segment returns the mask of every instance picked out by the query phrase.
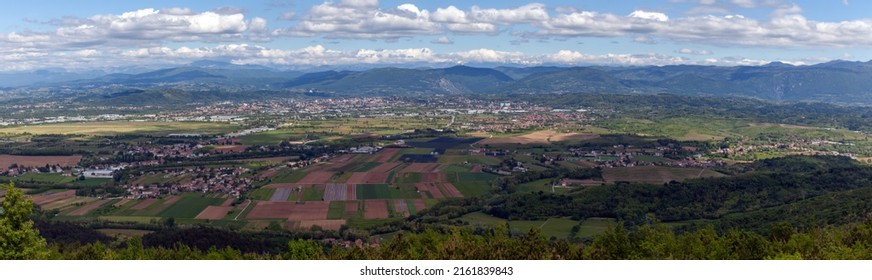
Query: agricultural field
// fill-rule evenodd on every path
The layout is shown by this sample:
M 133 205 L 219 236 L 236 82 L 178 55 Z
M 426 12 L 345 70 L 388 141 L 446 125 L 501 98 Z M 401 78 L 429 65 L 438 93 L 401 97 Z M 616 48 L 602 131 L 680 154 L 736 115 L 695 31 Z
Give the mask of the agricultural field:
M 20 166 L 31 167 L 42 167 L 46 165 L 58 165 L 62 167 L 72 167 L 77 165 L 82 158 L 80 155 L 66 156 L 31 156 L 9 155 L 0 155 L 0 171 L 7 169 L 11 165 L 15 164 Z
M 608 183 L 614 183 L 619 181 L 634 182 L 640 182 L 658 184 L 666 183 L 672 181 L 680 181 L 690 179 L 709 177 L 722 177 L 726 175 L 708 169 L 653 166 L 640 166 L 636 167 L 624 167 L 607 169 L 603 170 L 603 179 Z
M 7 127 L 0 128 L 0 133 L 17 134 L 27 133 L 36 135 L 45 134 L 83 135 L 106 136 L 128 134 L 165 135 L 177 133 L 221 134 L 231 132 L 239 128 L 234 125 L 224 123 L 206 122 L 140 122 L 118 121 L 100 122 L 62 123 Z
M 590 218 L 580 222 L 566 218 L 550 218 L 546 220 L 525 221 L 507 220 L 491 216 L 487 214 L 479 212 L 473 212 L 458 219 L 473 225 L 493 226 L 499 224 L 508 225 L 511 231 L 522 234 L 527 232 L 534 227 L 540 229 L 543 235 L 547 237 L 568 238 L 574 226 L 579 225 L 578 229 L 577 237 L 590 237 L 605 232 L 608 226 L 614 226 L 615 221 L 613 219 L 599 218 Z

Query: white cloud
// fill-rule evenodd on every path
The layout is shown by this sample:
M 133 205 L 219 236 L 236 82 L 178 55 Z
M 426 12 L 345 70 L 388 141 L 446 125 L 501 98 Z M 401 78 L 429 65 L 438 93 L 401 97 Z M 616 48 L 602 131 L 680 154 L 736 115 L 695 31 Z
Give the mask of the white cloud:
M 452 44 L 454 43 L 451 39 L 446 36 L 442 36 L 432 40 L 431 43 L 440 44 Z
M 636 10 L 629 15 L 629 17 L 634 18 L 644 19 L 664 22 L 669 20 L 668 16 L 662 13 L 654 12 L 649 12 L 640 10 Z
M 681 49 L 676 51 L 677 53 L 691 55 L 712 55 L 713 53 L 712 51 L 706 50 L 696 50 L 687 48 L 683 48 Z

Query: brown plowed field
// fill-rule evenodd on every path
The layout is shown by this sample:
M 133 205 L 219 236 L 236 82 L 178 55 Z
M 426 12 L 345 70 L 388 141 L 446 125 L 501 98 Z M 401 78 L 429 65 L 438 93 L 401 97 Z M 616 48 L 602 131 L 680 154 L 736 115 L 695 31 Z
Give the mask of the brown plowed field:
M 113 207 L 118 207 L 122 206 L 131 200 L 127 198 L 125 198 L 113 204 Z
M 50 202 L 62 199 L 70 198 L 75 196 L 75 190 L 69 190 L 61 192 L 49 194 L 42 194 L 36 195 L 31 197 L 33 203 L 38 205 L 42 205 Z
M 300 221 L 311 220 L 326 220 L 327 214 L 329 207 L 329 201 L 308 201 L 303 204 L 295 204 L 291 212 L 287 217 L 288 220 L 296 220 Z
M 334 173 L 330 172 L 314 171 L 309 173 L 297 183 L 302 184 L 323 184 L 329 182 Z
M 470 171 L 471 172 L 478 173 L 482 172 L 482 166 L 480 165 L 473 165 Z
M 422 182 L 447 182 L 447 177 L 445 173 L 434 173 L 430 172 L 432 173 L 423 173 L 422 176 Z
M 345 205 L 345 211 L 344 216 L 347 217 L 351 217 L 356 216 L 358 211 L 359 203 L 358 201 L 350 201 L 352 202 L 347 202 Z
M 246 215 L 246 218 L 251 219 L 286 219 L 293 209 L 296 204 L 295 202 L 261 202 L 256 204 L 252 210 Z
M 130 208 L 132 210 L 140 210 L 144 209 L 152 204 L 153 204 L 159 201 L 158 199 L 147 199 L 140 202 Z
M 463 197 L 462 193 L 456 188 L 453 184 L 445 182 L 446 183 L 440 183 L 442 188 L 443 191 L 444 189 L 444 193 L 449 197 Z
M 357 185 L 353 184 L 348 184 L 347 187 L 347 194 L 346 199 L 349 200 L 357 200 L 356 193 Z
M 364 200 L 364 219 L 381 219 L 389 217 L 389 211 L 387 208 L 387 200 Z
M 381 173 L 367 172 L 367 174 L 365 182 L 367 184 L 382 184 L 386 183 L 389 173 Z
M 426 207 L 424 201 L 421 199 L 416 199 L 412 201 L 415 208 L 416 212 L 419 212 L 425 209 Z
M 59 165 L 62 167 L 69 167 L 76 166 L 83 157 L 79 155 L 67 156 L 30 156 L 8 155 L 0 155 L 0 171 L 6 170 L 10 165 L 15 164 L 26 167 L 44 167 L 46 164 L 51 165 Z
M 410 165 L 400 171 L 403 172 L 409 172 L 422 173 L 435 172 L 440 164 L 434 163 L 411 163 Z
M 399 153 L 401 149 L 397 148 L 386 148 L 379 152 L 376 156 L 374 162 L 383 162 L 381 163 L 387 162 L 397 154 Z
M 228 198 L 219 206 L 231 206 L 232 204 L 236 199 L 234 198 Z
M 105 200 L 99 200 L 83 206 L 78 208 L 78 209 L 72 211 L 67 215 L 74 216 L 82 216 L 95 209 L 108 203 L 112 201 L 113 200 L 107 199 Z
M 416 185 L 417 189 L 421 192 L 422 198 L 428 198 L 427 196 L 422 193 L 424 192 L 429 192 L 432 198 L 440 199 L 445 197 L 438 187 L 434 186 L 434 183 L 418 183 Z
M 221 146 L 216 146 L 213 150 L 214 152 L 219 153 L 225 154 L 234 153 L 239 153 L 244 152 L 247 148 L 249 146 L 241 145 L 225 145 Z
M 386 162 L 388 163 L 383 163 L 369 170 L 370 173 L 386 173 L 390 171 L 401 164 L 402 163 L 396 162 Z
M 346 181 L 347 184 L 362 184 L 366 182 L 367 172 L 354 172 L 351 177 L 347 180 Z
M 311 229 L 312 226 L 316 225 L 326 230 L 330 230 L 339 231 L 341 226 L 345 224 L 345 220 L 309 220 L 307 221 L 300 221 L 300 226 L 299 224 L 300 229 L 305 230 Z
M 342 169 L 353 162 L 351 159 L 352 159 L 357 155 L 351 154 L 347 154 L 340 156 L 331 160 L 330 161 L 331 164 L 329 168 L 332 170 L 337 171 Z
M 229 212 L 234 208 L 230 206 L 208 206 L 195 217 L 197 219 L 218 220 L 223 219 L 227 214 Z

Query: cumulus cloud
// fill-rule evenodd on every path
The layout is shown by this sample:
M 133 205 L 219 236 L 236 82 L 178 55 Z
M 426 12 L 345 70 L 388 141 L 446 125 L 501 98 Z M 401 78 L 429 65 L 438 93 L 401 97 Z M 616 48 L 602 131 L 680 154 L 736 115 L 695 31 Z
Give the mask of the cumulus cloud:
M 303 36 L 313 36 L 322 35 L 327 38 L 354 38 L 377 39 L 393 39 L 420 35 L 439 34 L 441 29 L 439 25 L 430 20 L 430 11 L 422 10 L 412 4 L 403 4 L 393 9 L 382 10 L 378 8 L 378 1 L 354 1 L 346 0 L 339 3 L 326 2 L 312 7 L 299 23 L 293 27 L 275 30 L 272 35 Z
M 689 55 L 712 55 L 713 53 L 712 51 L 706 50 L 698 50 L 687 48 L 683 48 L 676 51 L 677 53 Z
M 454 43 L 451 39 L 446 36 L 442 36 L 432 40 L 431 43 L 440 44 L 452 44 Z

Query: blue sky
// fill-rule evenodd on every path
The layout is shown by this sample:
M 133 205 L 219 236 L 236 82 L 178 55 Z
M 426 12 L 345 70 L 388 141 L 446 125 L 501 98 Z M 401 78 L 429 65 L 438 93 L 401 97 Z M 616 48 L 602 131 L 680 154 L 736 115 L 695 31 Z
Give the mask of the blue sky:
M 795 64 L 813 64 L 836 59 L 869 61 L 872 57 L 872 1 L 821 0 L 813 1 L 756 0 L 561 1 L 398 1 L 390 0 L 278 1 L 55 1 L 31 0 L 18 2 L 0 10 L 0 72 L 27 71 L 50 68 L 117 70 L 129 66 L 169 66 L 207 59 L 299 69 L 328 65 L 443 65 L 460 64 L 557 65 L 658 65 L 681 64 L 725 65 L 755 65 L 778 61 Z

